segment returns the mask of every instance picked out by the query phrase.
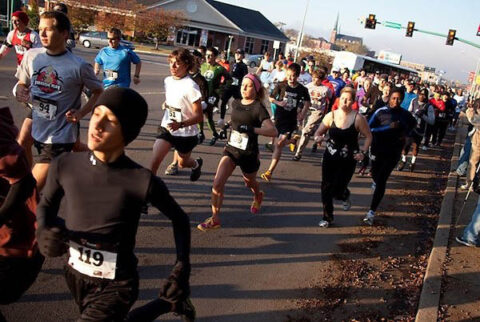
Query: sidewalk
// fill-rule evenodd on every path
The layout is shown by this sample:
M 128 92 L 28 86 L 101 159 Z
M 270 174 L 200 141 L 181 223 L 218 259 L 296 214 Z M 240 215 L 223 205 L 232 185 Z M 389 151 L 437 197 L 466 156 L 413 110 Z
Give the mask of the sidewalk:
M 480 321 L 480 249 L 467 247 L 456 242 L 455 237 L 461 235 L 465 227 L 469 222 L 475 209 L 480 203 L 479 195 L 472 192 L 469 197 L 461 214 L 460 212 L 466 196 L 466 191 L 459 190 L 466 177 L 459 178 L 454 171 L 456 167 L 460 150 L 465 140 L 466 128 L 464 127 L 458 130 L 455 141 L 454 153 L 452 157 L 451 168 L 445 195 L 443 202 L 433 248 L 430 256 L 417 315 L 416 321 Z

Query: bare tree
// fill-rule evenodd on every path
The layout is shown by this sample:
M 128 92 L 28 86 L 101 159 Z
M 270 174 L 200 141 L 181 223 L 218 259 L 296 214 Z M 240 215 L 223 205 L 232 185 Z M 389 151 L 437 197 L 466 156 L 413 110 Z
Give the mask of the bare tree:
M 136 31 L 142 32 L 156 39 L 155 44 L 155 49 L 158 49 L 158 42 L 167 39 L 168 35 L 176 29 L 184 25 L 186 17 L 182 11 L 166 10 L 161 8 L 144 11 L 138 14 L 137 13 L 136 26 Z

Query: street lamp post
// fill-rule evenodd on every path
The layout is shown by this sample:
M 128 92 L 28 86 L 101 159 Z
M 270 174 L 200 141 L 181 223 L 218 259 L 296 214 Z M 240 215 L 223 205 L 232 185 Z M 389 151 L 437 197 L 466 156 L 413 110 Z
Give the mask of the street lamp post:
M 310 0 L 307 0 L 307 2 L 303 19 L 302 26 L 300 32 L 297 36 L 297 46 L 294 59 L 295 63 L 297 60 L 297 59 L 302 41 L 304 28 L 306 17 Z

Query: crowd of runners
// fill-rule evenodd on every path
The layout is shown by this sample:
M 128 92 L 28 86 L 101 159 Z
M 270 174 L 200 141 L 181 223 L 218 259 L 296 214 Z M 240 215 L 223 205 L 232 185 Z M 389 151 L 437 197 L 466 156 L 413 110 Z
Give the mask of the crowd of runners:
M 376 212 L 385 193 L 388 179 L 394 169 L 414 171 L 419 152 L 442 144 L 447 130 L 455 130 L 460 112 L 467 109 L 469 102 L 461 89 L 425 84 L 395 75 L 331 69 L 327 66 L 317 66 L 312 55 L 297 63 L 281 55 L 275 60 L 267 53 L 256 71 L 251 73 L 243 62 L 245 51 L 237 49 L 230 65 L 226 55 L 211 47 L 196 50 L 176 49 L 168 57 L 170 75 L 164 79 L 165 99 L 161 106 L 164 112 L 153 147 L 150 169 L 143 168 L 125 154 L 125 147 L 137 138 L 148 116 L 148 105 L 142 96 L 130 88 L 133 63 L 133 83 L 140 83 L 141 60 L 133 51 L 120 45 L 121 31 L 114 28 L 108 31 L 109 46 L 101 49 L 95 59 L 94 67 L 73 53 L 72 30 L 66 7 L 59 4 L 54 10 L 41 13 L 38 33 L 27 28 L 28 15 L 16 11 L 11 18 L 15 27 L 0 49 L 0 57 L 5 56 L 11 47 L 15 48 L 18 64 L 14 94 L 31 111 L 18 132 L 8 107 L 0 108 L 0 286 L 0 305 L 15 302 L 32 285 L 42 266 L 45 257 L 69 256 L 65 264 L 65 280 L 79 309 L 81 321 L 150 321 L 167 312 L 175 312 L 188 321 L 194 321 L 195 310 L 190 300 L 190 222 L 187 215 L 172 197 L 157 172 L 170 150 L 174 149 L 173 160 L 166 168 L 165 175 L 176 175 L 181 168 L 190 168 L 190 181 L 197 181 L 202 173 L 203 160 L 194 149 L 206 139 L 203 123 L 205 114 L 211 134 L 208 144 L 213 145 L 223 139 L 225 147 L 219 160 L 211 191 L 211 215 L 196 227 L 203 232 L 220 228 L 220 215 L 226 183 L 238 165 L 246 186 L 253 194 L 250 213 L 259 213 L 268 188 L 260 189 L 259 177 L 266 182 L 272 182 L 286 145 L 292 153 L 292 160 L 300 162 L 311 139 L 314 154 L 325 140 L 322 166 L 321 197 L 324 212 L 318 227 L 327 228 L 334 223 L 334 199 L 341 200 L 345 211 L 351 208 L 349 183 L 355 173 L 372 178 L 371 206 L 365 211 L 364 224 L 373 225 Z M 134 249 L 140 215 L 152 205 L 170 219 L 173 227 L 177 258 L 171 273 L 161 284 L 158 297 L 145 305 L 130 311 L 138 296 L 139 280 Z M 260 165 L 259 135 L 271 139 L 262 150 L 272 152 L 269 167 Z M 79 141 L 79 121 L 89 114 L 90 119 L 86 144 Z M 467 185 L 472 181 L 480 154 L 475 140 L 472 149 L 475 163 L 467 178 Z M 67 200 L 64 219 L 58 217 L 61 200 Z M 88 99 L 82 104 L 82 92 L 88 92 Z M 460 164 L 459 173 L 467 171 L 465 164 Z M 37 152 L 33 163 L 32 146 Z M 216 109 L 220 114 L 215 124 Z

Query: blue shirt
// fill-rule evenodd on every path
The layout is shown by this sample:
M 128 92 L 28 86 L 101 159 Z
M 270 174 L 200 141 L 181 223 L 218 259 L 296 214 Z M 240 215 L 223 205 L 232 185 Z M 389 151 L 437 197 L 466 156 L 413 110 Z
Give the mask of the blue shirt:
M 114 85 L 121 87 L 129 87 L 131 80 L 130 73 L 131 75 L 131 63 L 136 64 L 140 63 L 140 59 L 135 52 L 121 45 L 116 48 L 106 47 L 102 48 L 96 57 L 95 62 L 102 66 L 104 73 L 103 84 L 105 88 Z
M 413 99 L 417 97 L 417 95 L 415 93 L 411 92 L 412 93 L 405 92 L 405 96 L 403 102 L 402 100 L 401 106 L 403 109 L 408 110 L 411 102 Z
M 334 79 L 332 75 L 329 75 L 327 78 L 335 89 L 335 93 L 336 97 L 340 97 L 340 93 L 342 89 L 346 86 L 346 83 L 339 77 Z

